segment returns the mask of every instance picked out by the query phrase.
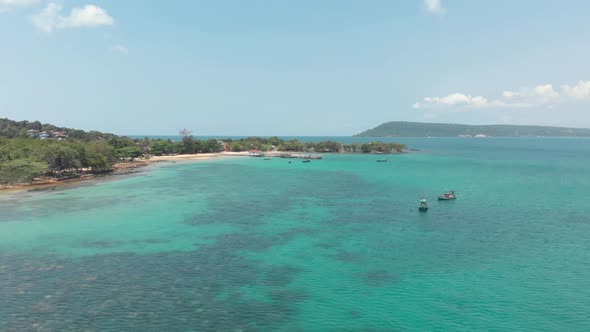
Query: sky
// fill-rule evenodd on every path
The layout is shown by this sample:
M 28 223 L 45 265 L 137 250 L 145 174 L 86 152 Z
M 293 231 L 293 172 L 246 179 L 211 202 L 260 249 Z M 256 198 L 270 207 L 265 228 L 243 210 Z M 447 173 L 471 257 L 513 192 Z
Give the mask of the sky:
M 590 127 L 590 0 L 406 0 L 402 1 L 380 0 L 181 0 L 159 1 L 131 0 L 0 0 L 0 117 L 49 123 L 69 127 L 131 135 L 171 135 L 186 127 L 196 135 L 223 135 L 338 136 L 351 135 L 389 121 L 409 121 L 478 124 L 521 124 Z

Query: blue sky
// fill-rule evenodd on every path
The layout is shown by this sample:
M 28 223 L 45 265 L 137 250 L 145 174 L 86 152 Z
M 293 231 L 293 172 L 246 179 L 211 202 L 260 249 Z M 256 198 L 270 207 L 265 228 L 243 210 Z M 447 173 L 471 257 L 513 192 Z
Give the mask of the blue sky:
M 18 120 L 38 120 L 65 126 L 127 134 L 174 134 L 186 126 L 198 135 L 349 135 L 392 120 L 481 124 L 533 124 L 590 127 L 590 1 L 580 0 L 545 1 L 519 0 L 408 0 L 404 1 L 290 0 L 92 1 L 0 0 L 0 116 Z

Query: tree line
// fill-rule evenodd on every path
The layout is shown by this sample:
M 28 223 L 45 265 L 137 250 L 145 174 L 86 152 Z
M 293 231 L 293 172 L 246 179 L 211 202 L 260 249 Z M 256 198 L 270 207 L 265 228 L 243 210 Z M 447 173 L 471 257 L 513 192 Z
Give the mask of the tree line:
M 104 133 L 97 131 L 86 131 L 82 130 L 56 126 L 51 124 L 43 124 L 38 121 L 28 122 L 30 121 L 16 121 L 4 118 L 0 118 L 0 136 L 10 138 L 27 138 L 29 130 L 43 131 L 50 132 L 57 131 L 67 133 L 68 138 L 76 140 L 91 141 L 99 139 L 105 139 L 107 140 L 118 136 L 111 133 Z
M 229 150 L 238 152 L 251 150 L 270 151 L 274 150 L 291 152 L 330 153 L 342 152 L 349 153 L 399 153 L 406 149 L 406 145 L 399 143 L 390 143 L 380 142 L 360 143 L 346 144 L 335 141 L 305 142 L 298 140 L 284 140 L 277 137 L 264 138 L 256 137 L 250 137 L 245 139 L 233 140 L 227 140 L 229 146 Z
M 40 176 L 50 176 L 56 178 L 68 177 L 88 173 L 102 173 L 112 171 L 114 164 L 119 162 L 132 161 L 137 158 L 148 158 L 153 155 L 157 156 L 166 155 L 204 153 L 213 153 L 223 151 L 239 152 L 252 150 L 321 153 L 341 152 L 354 153 L 391 153 L 400 152 L 406 148 L 404 144 L 376 142 L 361 144 L 343 144 L 335 141 L 305 142 L 298 140 L 284 140 L 275 136 L 267 138 L 251 137 L 240 139 L 227 139 L 220 141 L 215 139 L 197 140 L 187 130 L 180 131 L 183 136 L 180 141 L 144 138 L 137 139 L 102 133 L 97 131 L 87 132 L 80 130 L 59 127 L 38 122 L 16 121 L 0 118 L 0 184 L 27 183 Z M 39 131 L 59 130 L 68 134 L 67 140 L 29 138 L 28 131 L 32 129 Z
M 265 152 L 270 151 L 300 152 L 315 153 L 335 153 L 339 152 L 352 153 L 399 153 L 406 149 L 405 144 L 397 143 L 373 142 L 360 144 L 356 143 L 352 144 L 344 144 L 336 141 L 306 142 L 298 140 L 284 140 L 275 136 L 270 138 L 256 137 L 249 137 L 241 139 L 233 139 L 229 138 L 219 141 L 214 139 L 202 140 L 196 140 L 193 136 L 187 135 L 181 141 L 177 142 L 161 139 L 152 141 L 148 144 L 150 147 L 150 153 L 157 156 L 164 155 L 199 153 L 209 153 L 222 151 L 239 152 L 257 150 Z

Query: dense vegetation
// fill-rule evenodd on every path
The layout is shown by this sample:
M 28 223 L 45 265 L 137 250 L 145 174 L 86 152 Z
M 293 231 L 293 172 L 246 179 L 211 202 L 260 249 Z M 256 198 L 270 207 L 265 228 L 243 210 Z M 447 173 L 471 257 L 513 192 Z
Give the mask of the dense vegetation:
M 503 125 L 473 125 L 451 124 L 431 123 L 399 122 L 395 121 L 385 123 L 354 136 L 361 137 L 454 137 L 462 135 L 467 135 L 474 136 L 480 134 L 488 136 L 503 137 L 541 136 L 550 137 L 590 137 L 590 129 L 565 128 L 559 127 L 535 126 Z
M 258 137 L 251 137 L 235 140 L 230 138 L 222 140 L 222 144 L 217 140 L 196 140 L 191 136 L 185 136 L 180 142 L 176 142 L 169 140 L 155 140 L 149 142 L 150 148 L 150 153 L 157 156 L 164 155 L 194 153 L 206 153 L 222 151 L 240 152 L 256 150 L 263 151 L 275 151 L 317 153 L 332 153 L 337 152 L 360 153 L 398 153 L 407 148 L 405 145 L 398 143 L 392 143 L 374 142 L 362 144 L 344 144 L 334 141 L 310 142 L 305 142 L 298 140 L 284 140 L 277 137 L 264 138 Z
M 213 153 L 223 151 L 224 146 L 220 144 L 218 140 L 213 139 L 203 140 L 197 140 L 192 136 L 188 135 L 183 137 L 181 141 L 177 142 L 170 140 L 164 140 L 160 139 L 154 140 L 150 140 L 146 138 L 142 141 L 143 145 L 147 147 L 146 151 L 152 155 L 158 156 L 167 155 L 184 154 L 207 153 Z
M 129 161 L 139 158 L 148 158 L 152 155 L 156 156 L 181 154 L 210 153 L 225 151 L 239 152 L 255 150 L 317 153 L 344 152 L 371 153 L 391 153 L 400 152 L 405 148 L 404 144 L 375 142 L 363 144 L 342 144 L 334 141 L 314 142 L 304 142 L 297 140 L 283 140 L 277 137 L 264 138 L 252 137 L 237 140 L 227 139 L 221 141 L 213 139 L 197 140 L 186 130 L 181 131 L 182 139 L 178 141 L 145 138 L 135 139 L 93 131 L 89 132 L 34 122 L 0 119 L 0 184 L 30 183 L 35 177 L 46 176 L 57 178 L 70 178 L 86 173 L 102 173 L 111 171 L 115 163 Z M 42 139 L 36 136 L 31 136 L 31 131 L 51 133 L 57 131 L 65 133 L 64 137 Z
M 28 130 L 47 131 L 47 132 L 56 131 L 65 132 L 70 139 L 88 141 L 93 141 L 99 139 L 110 139 L 116 137 L 116 135 L 108 133 L 104 133 L 96 131 L 91 131 L 87 132 L 82 130 L 56 126 L 49 124 L 43 124 L 38 121 L 28 122 L 30 121 L 15 121 L 7 119 L 0 119 L 0 136 L 10 138 L 24 138 L 28 137 L 27 132 Z
M 55 140 L 42 140 L 30 138 L 15 138 L 11 139 L 0 137 L 0 184 L 7 184 L 29 182 L 34 178 L 42 175 L 46 175 L 59 178 L 87 172 L 98 173 L 109 171 L 117 160 L 138 157 L 143 154 L 140 148 L 134 145 L 132 140 L 124 140 L 120 138 L 114 138 L 108 141 L 94 141 L 88 142 L 80 140 L 59 141 Z
M 86 173 L 100 173 L 112 171 L 114 163 L 144 156 L 144 148 L 138 141 L 116 135 L 94 131 L 87 132 L 82 130 L 67 128 L 38 122 L 20 121 L 19 122 L 6 119 L 0 119 L 0 184 L 26 183 L 31 181 L 36 177 L 44 175 L 59 178 L 70 177 Z M 40 139 L 36 137 L 30 137 L 30 131 L 51 133 L 58 132 L 63 139 Z

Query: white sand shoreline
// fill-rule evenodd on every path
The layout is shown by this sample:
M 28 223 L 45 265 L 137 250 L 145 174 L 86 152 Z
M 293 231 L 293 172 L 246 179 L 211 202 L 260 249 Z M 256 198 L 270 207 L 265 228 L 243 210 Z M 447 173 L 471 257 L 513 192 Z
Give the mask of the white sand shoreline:
M 225 156 L 249 156 L 249 152 L 221 152 L 219 153 L 211 153 L 189 154 L 178 155 L 152 156 L 148 159 L 138 159 L 134 161 L 118 163 L 114 165 L 114 169 L 113 173 L 96 175 L 94 174 L 85 174 L 78 178 L 69 179 L 64 181 L 53 178 L 43 178 L 43 181 L 38 182 L 9 185 L 0 185 L 0 195 L 34 190 L 49 190 L 58 187 L 75 187 L 91 180 L 108 179 L 116 175 L 122 175 L 136 173 L 135 169 L 162 162 L 185 161 L 202 161 L 214 159 Z
M 75 187 L 91 180 L 107 179 L 117 175 L 122 175 L 136 173 L 136 169 L 146 166 L 163 162 L 190 161 L 201 161 L 210 160 L 222 157 L 253 157 L 252 153 L 246 151 L 241 152 L 228 152 L 210 153 L 188 154 L 157 156 L 151 156 L 147 159 L 139 159 L 129 162 L 124 162 L 118 163 L 113 166 L 113 172 L 106 174 L 84 174 L 79 177 L 65 180 L 60 180 L 55 178 L 45 177 L 39 178 L 37 182 L 30 183 L 0 186 L 0 195 L 24 191 L 41 190 L 50 190 L 57 187 Z M 316 153 L 297 153 L 282 151 L 263 152 L 266 157 L 278 157 L 282 154 L 313 155 L 319 155 Z

